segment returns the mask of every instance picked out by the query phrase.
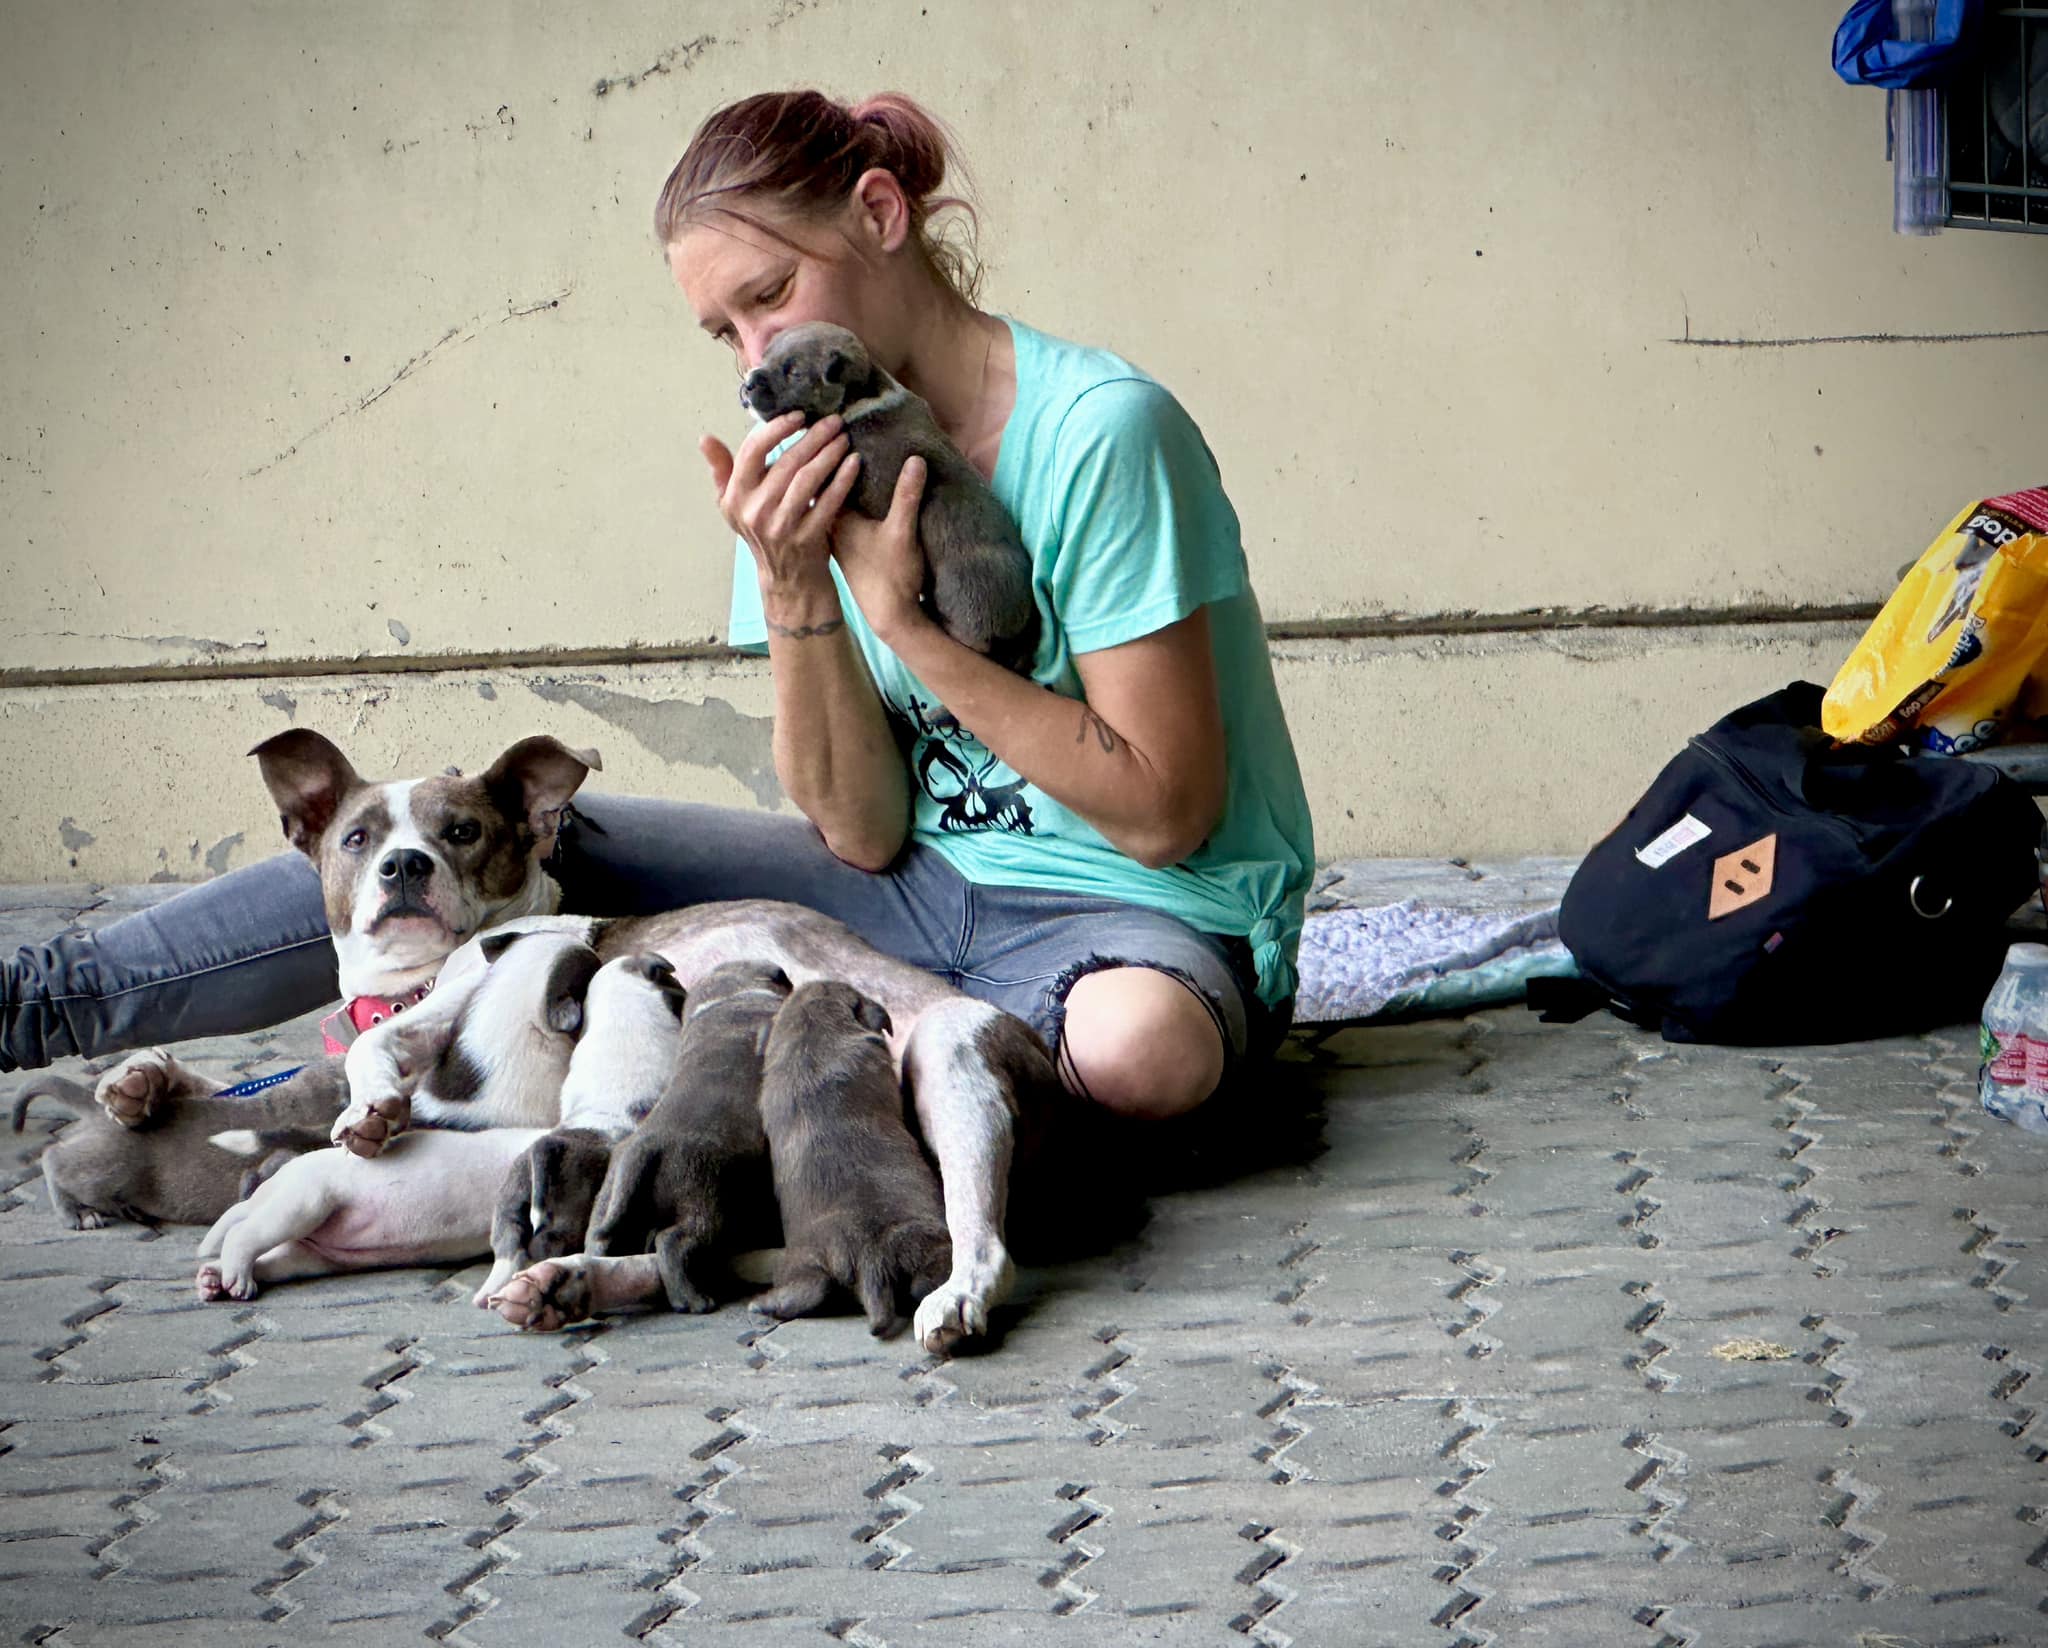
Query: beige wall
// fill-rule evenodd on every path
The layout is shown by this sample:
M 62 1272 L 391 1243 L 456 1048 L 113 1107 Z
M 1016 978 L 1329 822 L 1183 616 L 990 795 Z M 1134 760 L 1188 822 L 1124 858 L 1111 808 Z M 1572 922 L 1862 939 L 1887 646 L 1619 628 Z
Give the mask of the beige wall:
M 1211 438 L 1238 506 L 1269 621 L 1334 632 L 1281 645 L 1281 670 L 1327 854 L 1571 850 L 1611 822 L 1677 737 L 1754 689 L 1831 670 L 1856 628 L 1799 621 L 1832 604 L 1872 601 L 1966 499 L 2047 478 L 2048 341 L 1801 342 L 1844 334 L 2048 333 L 2048 241 L 1975 233 L 1893 237 L 1879 95 L 1835 82 L 1825 59 L 1838 4 L 1136 4 L 1125 0 L 454 3 L 6 0 L 0 12 L 0 732 L 0 880 L 196 877 L 271 849 L 276 825 L 242 750 L 292 720 L 337 735 L 368 771 L 476 765 L 509 738 L 543 728 L 604 749 L 608 784 L 712 800 L 771 798 L 760 666 L 718 658 L 728 557 L 693 446 L 701 429 L 738 432 L 730 369 L 674 294 L 646 226 L 653 193 L 698 116 L 733 95 L 786 83 L 910 91 L 953 119 L 981 184 L 994 306 L 1136 358 L 1181 394 Z M 1582 627 L 1448 637 L 1463 613 L 1760 607 L 1784 621 L 1690 628 Z

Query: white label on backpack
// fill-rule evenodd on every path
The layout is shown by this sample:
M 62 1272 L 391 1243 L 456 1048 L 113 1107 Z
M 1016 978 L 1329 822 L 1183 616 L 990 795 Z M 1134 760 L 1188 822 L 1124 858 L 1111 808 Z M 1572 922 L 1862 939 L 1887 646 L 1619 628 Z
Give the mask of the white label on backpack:
M 1646 846 L 1637 850 L 1635 855 L 1647 868 L 1659 868 L 1711 833 L 1710 827 L 1688 813 Z

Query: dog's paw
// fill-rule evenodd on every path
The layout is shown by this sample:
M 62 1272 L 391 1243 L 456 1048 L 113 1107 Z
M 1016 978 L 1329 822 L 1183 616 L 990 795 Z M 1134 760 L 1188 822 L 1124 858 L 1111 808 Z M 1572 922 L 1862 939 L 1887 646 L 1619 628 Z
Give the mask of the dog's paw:
M 389 1142 L 409 1126 L 411 1102 L 406 1096 L 391 1095 L 367 1105 L 351 1105 L 336 1119 L 331 1134 L 332 1141 L 358 1156 L 367 1158 L 378 1156 Z
M 74 1230 L 92 1230 L 106 1228 L 112 1221 L 104 1214 L 98 1210 L 81 1206 L 72 1211 L 67 1217 L 66 1221 Z
M 515 1261 L 508 1259 L 500 1259 L 494 1262 L 492 1269 L 472 1297 L 472 1305 L 478 1309 L 490 1309 L 504 1286 L 513 1276 L 517 1267 Z
M 131 1055 L 97 1078 L 94 1096 L 101 1108 L 116 1125 L 131 1129 L 147 1128 L 156 1118 L 174 1090 L 190 1083 L 190 1074 L 164 1049 L 152 1048 Z
M 551 1259 L 539 1262 L 511 1277 L 489 1302 L 506 1321 L 523 1330 L 548 1332 L 585 1319 L 592 1314 L 592 1292 L 585 1267 L 572 1260 Z
M 210 1263 L 200 1266 L 195 1278 L 195 1291 L 201 1302 L 217 1302 L 223 1299 L 249 1300 L 256 1296 L 257 1288 L 252 1276 L 231 1277 L 219 1264 Z
M 957 1259 L 952 1275 L 917 1304 L 913 1320 L 914 1333 L 927 1353 L 948 1355 L 966 1340 L 985 1337 L 989 1330 L 989 1311 L 1007 1295 L 1014 1272 L 1007 1253 L 998 1245 L 977 1259 Z

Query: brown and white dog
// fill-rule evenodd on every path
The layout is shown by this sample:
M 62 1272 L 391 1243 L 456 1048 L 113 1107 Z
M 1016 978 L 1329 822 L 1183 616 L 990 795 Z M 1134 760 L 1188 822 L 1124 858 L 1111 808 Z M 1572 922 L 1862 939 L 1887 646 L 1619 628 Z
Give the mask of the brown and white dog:
M 724 961 L 762 962 L 781 968 L 793 983 L 840 979 L 881 1004 L 891 1021 L 890 1050 L 941 1178 L 953 1255 L 952 1273 L 918 1305 L 913 1328 L 926 1348 L 939 1353 L 984 1333 L 1013 1276 L 1003 1231 L 1019 1104 L 1057 1082 L 1041 1041 L 1020 1021 L 874 949 L 841 923 L 799 905 L 769 900 L 721 901 L 648 917 L 609 919 L 557 915 L 561 889 L 544 868 L 563 810 L 597 760 L 544 736 L 518 741 L 480 776 L 373 782 L 362 779 L 337 747 L 310 729 L 291 729 L 254 749 L 288 839 L 318 867 L 357 1036 L 345 1051 L 350 1102 L 334 1125 L 334 1139 L 361 1156 L 374 1156 L 416 1117 L 441 1128 L 554 1125 L 563 1071 L 513 1047 L 497 1046 L 472 1018 L 488 963 L 468 941 L 478 934 L 547 933 L 572 950 L 587 946 L 600 961 L 644 951 L 664 957 L 685 989 Z M 121 1094 L 136 1084 L 125 1065 L 101 1078 L 102 1095 Z M 174 1079 L 156 1064 L 144 1084 Z M 364 1001 L 399 1009 L 362 1011 Z

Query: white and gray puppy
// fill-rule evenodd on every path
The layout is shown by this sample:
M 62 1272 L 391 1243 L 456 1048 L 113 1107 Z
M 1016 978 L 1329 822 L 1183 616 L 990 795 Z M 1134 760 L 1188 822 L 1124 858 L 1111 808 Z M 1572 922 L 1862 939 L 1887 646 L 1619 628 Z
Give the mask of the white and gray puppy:
M 477 1001 L 513 996 L 530 1002 L 528 1024 L 511 1012 L 471 1014 L 496 1025 L 514 1044 L 511 1054 L 548 1066 L 582 1025 L 560 1085 L 561 1121 L 554 1129 L 485 1125 L 479 1130 L 460 1130 L 468 1115 L 398 1138 L 373 1160 L 340 1148 L 319 1149 L 287 1163 L 245 1201 L 227 1210 L 203 1239 L 196 1285 L 201 1299 L 253 1299 L 260 1286 L 274 1281 L 391 1265 L 459 1262 L 491 1249 L 499 1262 L 473 1301 L 481 1308 L 524 1257 L 524 1245 L 544 1240 L 572 1253 L 579 1245 L 613 1145 L 660 1096 L 674 1070 L 682 993 L 667 962 L 645 954 L 615 959 L 563 994 L 582 971 L 586 948 L 546 933 L 486 936 L 494 990 L 480 991 Z
M 805 323 L 779 332 L 741 387 L 741 401 L 762 421 L 799 410 L 810 424 L 837 412 L 861 468 L 848 502 L 860 515 L 886 519 L 902 466 L 911 455 L 924 459 L 927 471 L 917 527 L 926 560 L 925 600 L 949 636 L 1010 668 L 1029 673 L 1039 635 L 1030 556 L 1013 521 L 976 470 L 941 431 L 928 405 L 875 363 L 853 331 L 826 323 Z
M 585 999 L 585 1029 L 573 1052 L 561 1090 L 559 1122 L 512 1163 L 503 1180 L 489 1234 L 495 1266 L 472 1300 L 478 1308 L 489 1308 L 506 1281 L 526 1264 L 581 1251 L 590 1217 L 617 1145 L 659 1102 L 678 1074 L 685 995 L 672 966 L 658 954 L 638 953 L 607 961 L 591 979 Z

